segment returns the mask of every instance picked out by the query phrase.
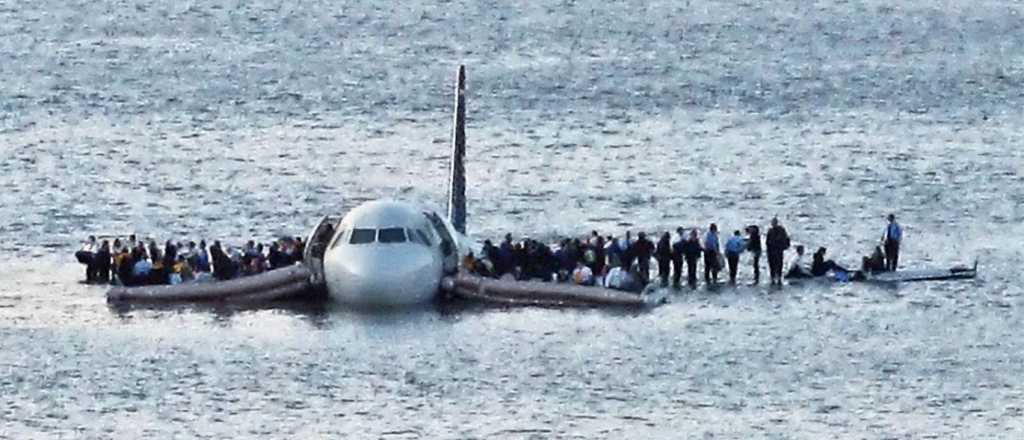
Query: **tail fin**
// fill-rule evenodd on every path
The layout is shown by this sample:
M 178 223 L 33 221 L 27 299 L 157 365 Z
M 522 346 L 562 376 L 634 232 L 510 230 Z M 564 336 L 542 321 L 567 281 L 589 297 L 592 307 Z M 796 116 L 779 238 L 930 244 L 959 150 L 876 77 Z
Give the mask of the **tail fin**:
M 465 141 L 465 65 L 460 65 L 458 69 L 455 92 L 454 125 L 452 139 L 451 168 L 449 184 L 448 205 L 448 217 L 455 230 L 462 234 L 466 233 L 466 200 L 465 191 L 466 187 L 464 159 L 466 150 Z

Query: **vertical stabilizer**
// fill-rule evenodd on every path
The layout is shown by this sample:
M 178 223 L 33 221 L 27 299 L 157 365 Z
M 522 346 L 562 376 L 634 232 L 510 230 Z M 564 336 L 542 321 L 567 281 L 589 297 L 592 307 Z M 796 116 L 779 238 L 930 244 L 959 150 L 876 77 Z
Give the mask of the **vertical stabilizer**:
M 464 159 L 466 146 L 465 141 L 465 65 L 460 65 L 458 69 L 455 92 L 455 102 L 452 140 L 451 169 L 449 183 L 448 206 L 448 218 L 455 230 L 462 234 L 466 233 L 466 200 L 465 191 L 466 187 Z

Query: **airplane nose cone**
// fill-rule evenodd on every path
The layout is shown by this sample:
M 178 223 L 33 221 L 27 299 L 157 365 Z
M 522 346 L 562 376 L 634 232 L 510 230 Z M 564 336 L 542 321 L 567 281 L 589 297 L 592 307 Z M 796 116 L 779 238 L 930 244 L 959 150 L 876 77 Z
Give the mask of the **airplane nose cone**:
M 329 257 L 325 260 L 325 276 L 329 293 L 333 299 L 341 302 L 360 305 L 398 305 L 420 303 L 428 301 L 436 294 L 441 274 L 441 268 L 430 255 L 426 248 L 418 249 L 394 249 L 381 248 L 361 250 L 357 252 L 340 253 Z

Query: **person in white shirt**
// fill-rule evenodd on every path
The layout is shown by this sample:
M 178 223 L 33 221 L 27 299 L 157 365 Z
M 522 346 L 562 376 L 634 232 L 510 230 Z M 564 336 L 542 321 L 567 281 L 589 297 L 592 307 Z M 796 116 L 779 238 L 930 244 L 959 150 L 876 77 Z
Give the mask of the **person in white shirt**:
M 594 285 L 594 278 L 593 271 L 581 261 L 578 261 L 576 267 L 573 272 L 572 275 L 573 282 L 578 285 L 590 286 Z
M 811 277 L 811 273 L 804 258 L 804 248 L 801 244 L 795 247 L 797 255 L 791 262 L 790 267 L 786 275 L 786 278 L 807 278 Z
M 87 252 L 94 253 L 98 250 L 97 240 L 95 236 L 90 235 L 87 241 L 83 243 L 82 251 L 83 250 Z
M 643 287 L 639 281 L 639 275 L 634 271 L 627 271 L 619 265 L 610 269 L 604 279 L 603 286 L 607 288 L 625 291 L 637 292 L 641 291 Z
M 684 259 L 683 252 L 683 245 L 686 240 L 683 227 L 678 227 L 676 230 L 676 237 L 672 244 L 672 255 L 671 255 L 673 270 L 673 286 L 678 288 L 680 285 L 683 268 L 683 263 Z
M 607 274 L 604 278 L 603 282 L 603 286 L 607 288 L 614 289 L 620 289 L 622 285 L 625 272 L 620 266 L 614 266 L 609 269 Z
M 86 266 L 86 282 L 90 282 L 94 281 L 95 276 L 95 254 L 98 249 L 96 237 L 90 235 L 87 240 L 88 241 L 83 242 L 81 249 L 74 254 L 78 262 Z

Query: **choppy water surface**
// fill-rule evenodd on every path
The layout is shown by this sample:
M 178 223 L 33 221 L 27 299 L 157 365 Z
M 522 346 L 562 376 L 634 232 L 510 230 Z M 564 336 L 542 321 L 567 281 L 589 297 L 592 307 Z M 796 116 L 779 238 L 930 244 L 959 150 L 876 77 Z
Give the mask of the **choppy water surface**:
M 1019 438 L 1024 430 L 1022 286 L 1016 277 L 1022 264 L 1024 8 L 1012 2 L 674 2 L 537 2 L 514 6 L 491 2 L 365 4 L 352 2 L 41 2 L 0 3 L 0 243 L 4 266 L 0 300 L 0 438 L 565 437 L 654 438 Z M 162 237 L 242 239 L 305 232 L 321 214 L 342 212 L 369 198 L 396 196 L 435 204 L 444 196 L 451 79 L 458 62 L 468 64 L 470 89 L 469 166 L 470 230 L 478 239 L 511 232 L 541 236 L 588 231 L 654 230 L 716 221 L 728 230 L 778 214 L 799 242 L 828 246 L 839 260 L 854 263 L 881 233 L 882 215 L 896 210 L 906 228 L 905 266 L 982 260 L 978 281 L 883 288 L 856 285 L 734 289 L 681 294 L 652 312 L 463 308 L 370 315 L 327 307 L 251 309 L 180 307 L 145 309 L 107 307 L 102 290 L 77 284 L 81 274 L 69 254 L 85 234 L 134 232 Z

